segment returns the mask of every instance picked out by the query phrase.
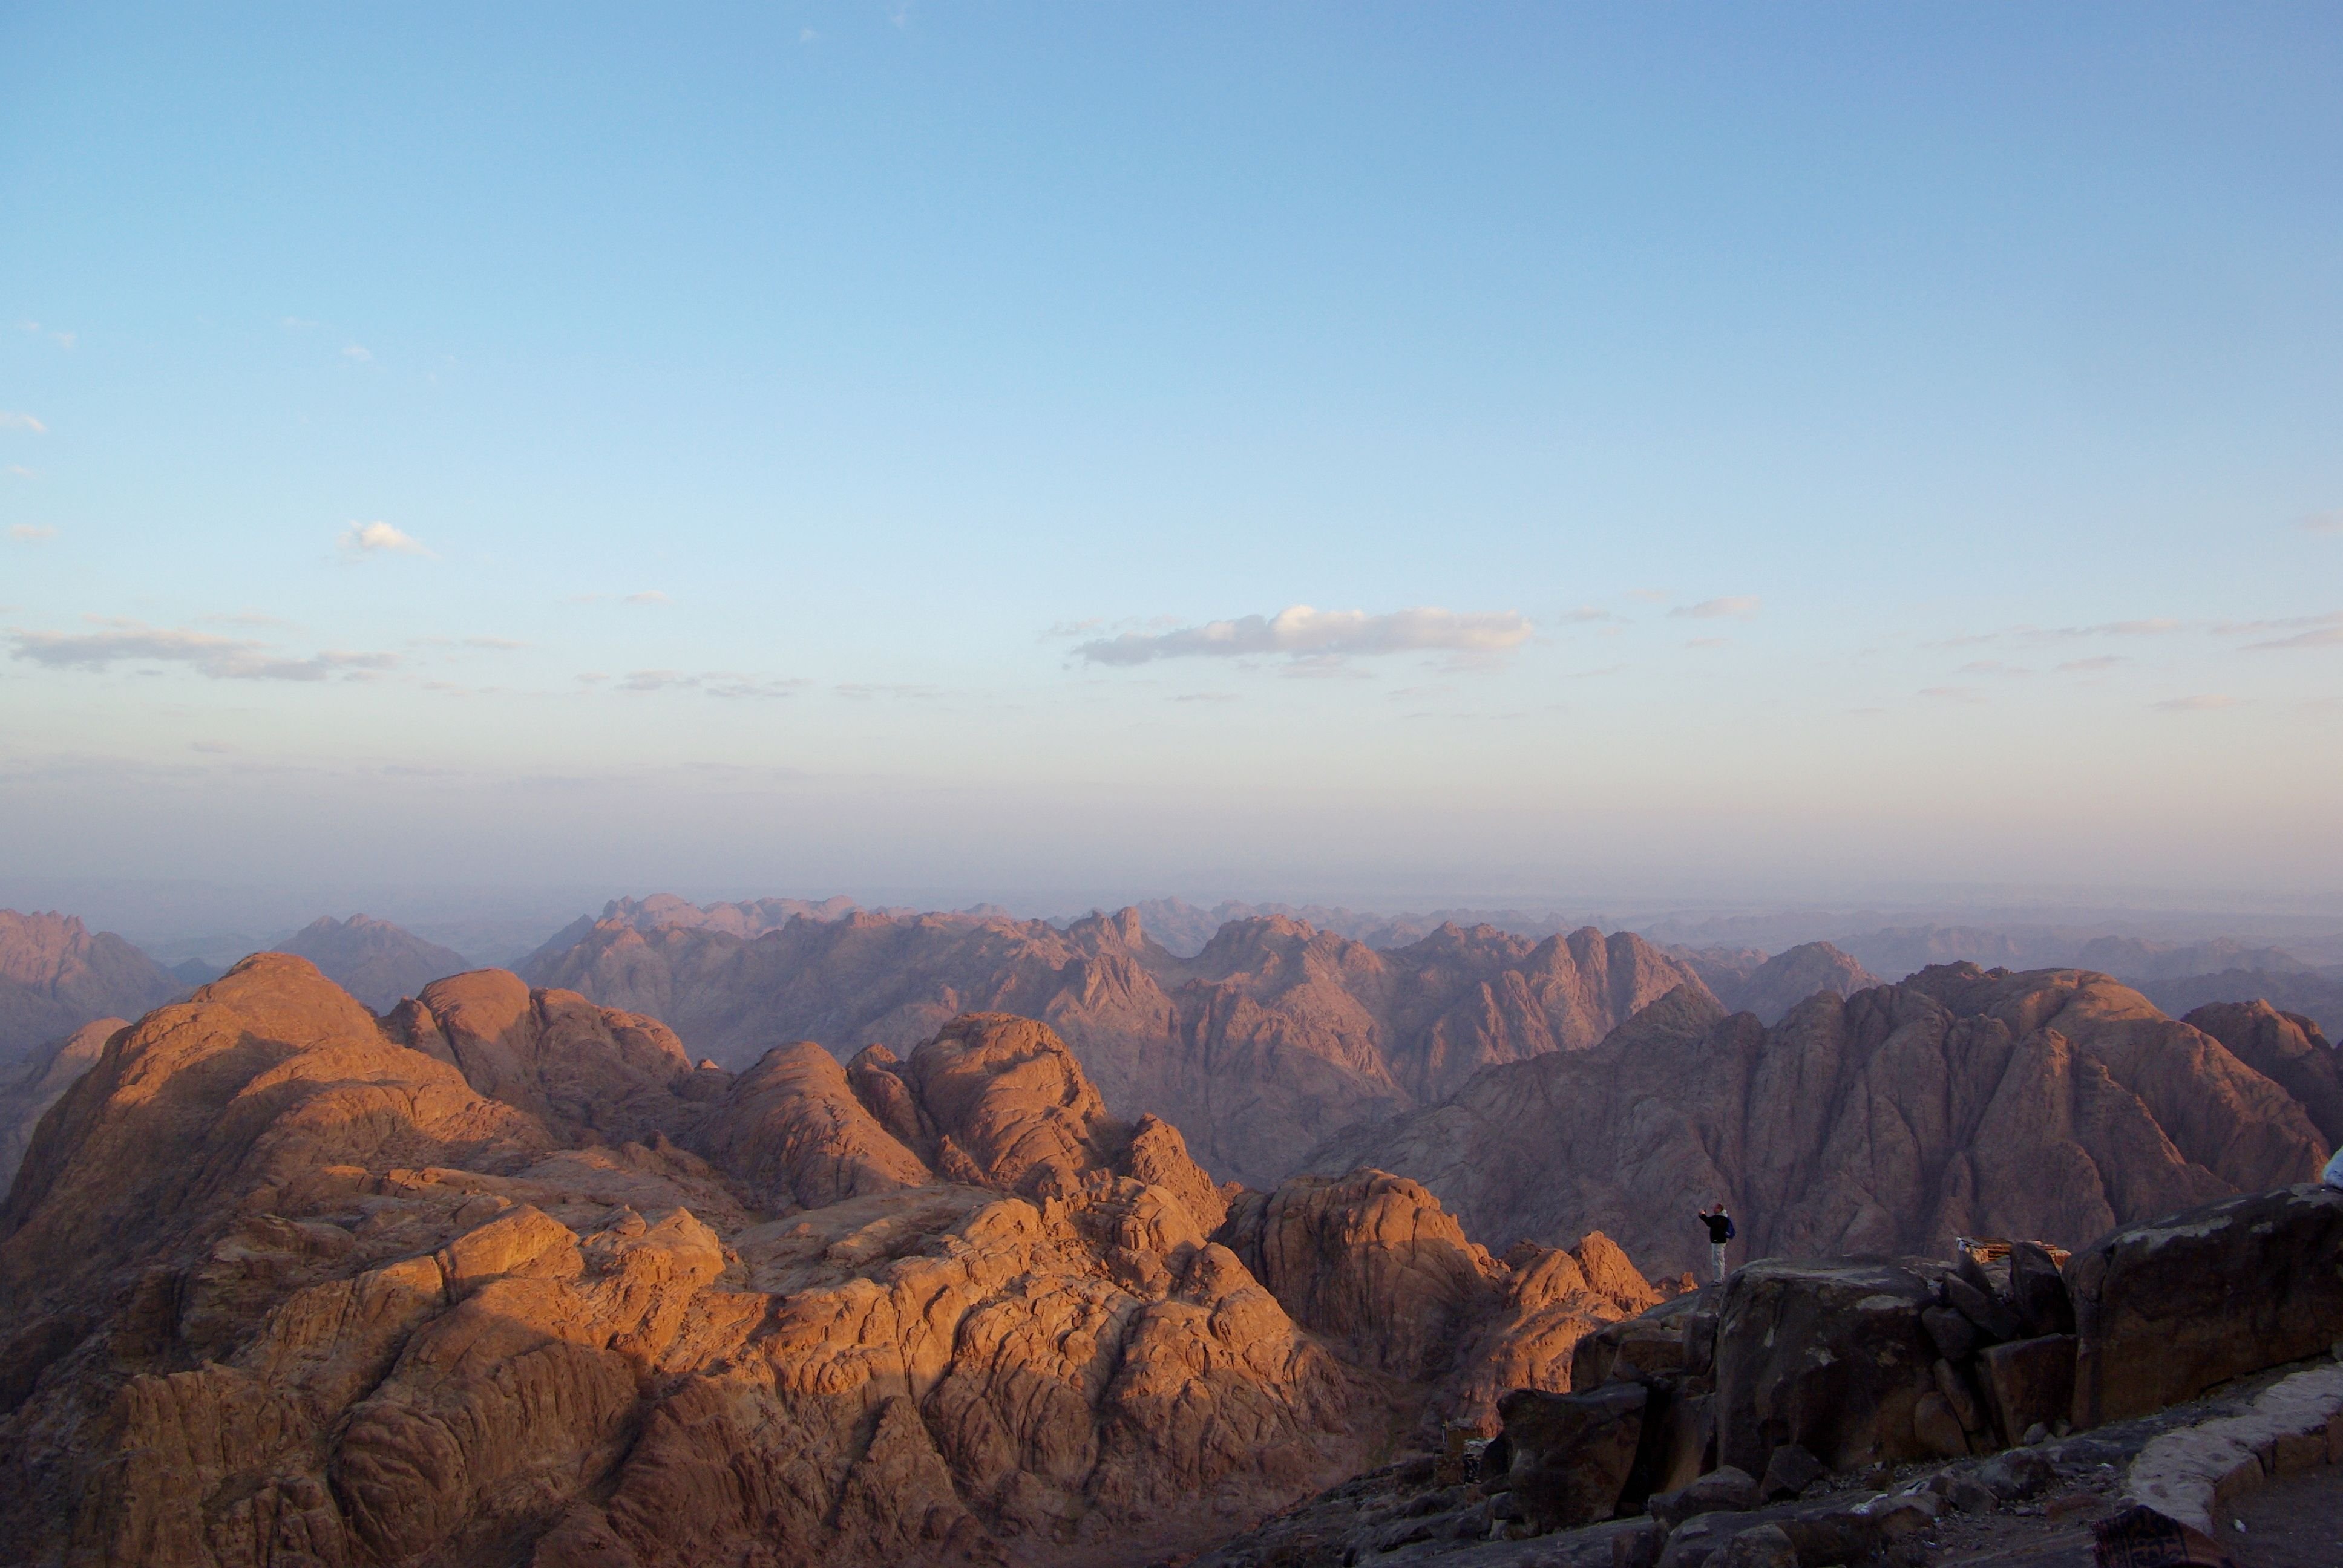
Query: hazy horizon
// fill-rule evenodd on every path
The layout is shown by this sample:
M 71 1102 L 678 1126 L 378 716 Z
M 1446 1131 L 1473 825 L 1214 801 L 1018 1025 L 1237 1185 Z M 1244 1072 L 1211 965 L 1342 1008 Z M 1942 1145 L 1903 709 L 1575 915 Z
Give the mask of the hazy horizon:
M 441 889 L 534 920 L 558 891 L 797 894 L 1060 912 L 1115 894 L 1420 908 L 1967 907 L 1944 889 L 2096 908 L 2319 919 L 2343 909 L 2343 16 L 2162 5 L 1923 11 L 1189 6 L 1164 13 L 822 4 L 695 11 L 31 10 L 0 18 L 0 889 L 225 887 L 213 907 L 352 911 L 337 890 Z

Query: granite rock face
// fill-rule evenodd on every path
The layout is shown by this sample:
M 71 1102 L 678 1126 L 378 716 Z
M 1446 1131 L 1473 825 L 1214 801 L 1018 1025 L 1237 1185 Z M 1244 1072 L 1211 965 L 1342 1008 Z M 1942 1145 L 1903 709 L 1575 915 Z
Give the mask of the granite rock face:
M 1522 1237 L 1553 1243 L 1600 1229 L 1653 1271 L 1705 1270 L 1705 1237 L 1693 1213 L 1716 1197 L 1728 1201 L 1742 1232 L 1730 1257 L 1948 1253 L 1956 1236 L 2024 1236 L 2078 1248 L 2120 1224 L 2315 1176 L 2328 1148 L 2306 1103 L 2203 1030 L 2165 1018 L 2135 991 L 2087 970 L 1986 971 L 1966 963 L 1926 970 L 1892 988 L 1808 998 L 1770 1030 L 1687 989 L 1644 1010 L 1595 1048 L 1491 1067 L 1442 1104 L 1337 1135 L 1311 1154 L 1305 1169 L 1330 1174 L 1368 1165 L 1420 1181 L 1481 1241 L 1499 1249 Z
M 2343 1060 L 2311 1019 L 2296 1013 L 2281 1012 L 2264 1000 L 2202 1006 L 2186 1015 L 2185 1022 L 2220 1040 L 2238 1060 L 2286 1089 L 2297 1100 L 2330 1145 L 2343 1146 Z
M 831 1054 L 809 1041 L 776 1048 L 734 1081 L 689 1136 L 693 1149 L 747 1184 L 751 1201 L 764 1208 L 818 1208 L 856 1198 L 925 1185 L 934 1179 L 927 1165 L 886 1130 L 855 1095 L 845 1070 Z
M 2074 1373 L 2073 1422 L 2083 1427 L 2139 1414 L 2191 1398 L 2226 1379 L 2325 1352 L 2343 1336 L 2343 1191 L 2318 1185 L 2298 1185 L 2237 1198 L 2116 1231 L 2068 1259 L 2064 1273 L 2073 1297 L 2079 1348 Z
M 1835 1472 L 1926 1457 L 1913 1420 L 1921 1400 L 1936 1394 L 1932 1365 L 1937 1357 L 1918 1316 L 1935 1299 L 1934 1282 L 1919 1271 L 1924 1265 L 1850 1261 L 1810 1263 L 1768 1261 L 1737 1271 L 1724 1290 L 1715 1350 L 1719 1462 L 1763 1475 L 1778 1446 L 1796 1443 Z
M 1511 1391 L 1571 1392 L 1574 1357 L 1586 1337 L 1660 1302 L 1662 1295 L 1605 1236 L 1589 1235 L 1569 1251 L 1523 1245 L 1498 1261 L 1474 1243 L 1421 1185 L 1364 1168 L 1341 1178 L 1295 1178 L 1272 1193 L 1241 1193 L 1220 1235 L 1299 1322 L 1323 1336 L 1353 1362 L 1432 1389 L 1419 1436 L 1444 1422 L 1464 1422 L 1493 1435 L 1500 1399 Z
M 1236 1218 L 1169 1122 L 1115 1121 L 1061 1039 L 1029 1019 L 957 1018 L 904 1058 L 868 1052 L 849 1070 L 812 1045 L 777 1049 L 739 1077 L 690 1063 L 663 1026 L 492 970 L 447 979 L 379 1020 L 302 960 L 270 953 L 117 1031 L 42 1121 L 0 1219 L 0 1534 L 33 1559 L 146 1565 L 582 1563 L 1140 1562 L 1206 1544 L 1361 1469 L 1430 1411 L 1459 1408 L 1495 1323 L 1563 1311 L 1599 1323 L 1656 1294 L 1607 1242 L 1492 1261 L 1418 1187 L 1375 1172 L 1241 1201 Z M 1273 1290 L 1216 1232 L 1277 1260 Z M 1552 1347 L 1516 1359 L 1531 1376 L 1554 1376 Z
M 1557 1394 L 1524 1390 L 1508 1393 L 1498 1406 L 1511 1453 L 1508 1476 L 1513 1495 L 1533 1530 L 1551 1530 L 1596 1523 L 1613 1517 L 1634 1465 L 1644 1422 L 1647 1392 L 1634 1383 L 1613 1383 L 1585 1394 Z
M 744 1068 L 775 1040 L 811 1039 L 843 1055 L 870 1043 L 904 1052 L 965 1011 L 1005 1011 L 1043 1021 L 1068 1044 L 1115 1116 L 1158 1115 L 1186 1131 L 1197 1160 L 1218 1178 L 1272 1187 L 1311 1146 L 1342 1127 L 1404 1111 L 1448 1094 L 1485 1065 L 1590 1047 L 1638 1010 L 1680 986 L 1701 987 L 1692 970 L 1633 935 L 1582 930 L 1537 941 L 1491 928 L 1443 926 L 1408 945 L 1383 951 L 1281 916 L 1230 921 L 1194 957 L 1178 957 L 1146 936 L 1135 910 L 1078 920 L 1066 929 L 996 916 L 721 907 L 713 913 L 672 900 L 622 909 L 565 931 L 523 966 L 530 980 L 668 1021 L 694 1054 Z

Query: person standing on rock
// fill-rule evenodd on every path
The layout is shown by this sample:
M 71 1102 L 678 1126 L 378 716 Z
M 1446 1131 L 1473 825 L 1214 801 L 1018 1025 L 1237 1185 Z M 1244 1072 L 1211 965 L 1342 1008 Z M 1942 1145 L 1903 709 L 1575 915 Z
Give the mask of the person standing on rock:
M 1707 1227 L 1714 1280 L 1720 1282 L 1725 1278 L 1726 1245 L 1735 1235 L 1735 1224 L 1726 1209 L 1725 1203 L 1720 1199 L 1710 1209 L 1700 1211 L 1698 1218 Z

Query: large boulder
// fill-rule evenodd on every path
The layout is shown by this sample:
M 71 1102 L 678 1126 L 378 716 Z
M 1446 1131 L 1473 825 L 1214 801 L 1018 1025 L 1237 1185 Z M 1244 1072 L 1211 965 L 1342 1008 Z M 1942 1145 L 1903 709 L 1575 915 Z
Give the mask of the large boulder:
M 689 1136 L 693 1149 L 745 1182 L 759 1203 L 774 1209 L 819 1207 L 857 1197 L 922 1185 L 933 1179 L 926 1166 L 886 1130 L 856 1098 L 846 1070 L 828 1050 L 809 1041 L 773 1048 L 751 1069 L 735 1079 Z
M 1986 1396 L 2006 1443 L 2015 1446 L 2024 1442 L 2026 1432 L 2038 1423 L 2046 1426 L 2066 1418 L 2071 1406 L 2076 1368 L 2076 1340 L 2072 1335 L 2054 1334 L 1990 1347 L 1980 1354 L 1976 1362 Z
M 1936 1299 L 1926 1262 L 1851 1260 L 1829 1262 L 1762 1261 L 1738 1270 L 1725 1288 L 1715 1352 L 1718 1461 L 1760 1475 L 1780 1444 L 1799 1443 L 1835 1471 L 1929 1457 L 1915 1431 L 1915 1409 L 1936 1390 L 1932 1368 L 1938 1352 L 1922 1324 L 1921 1314 Z
M 1265 1199 L 1242 1207 L 1223 1233 L 1238 1254 L 1300 1323 L 1342 1344 L 1354 1359 L 1412 1380 L 1436 1377 L 1451 1369 L 1466 1332 L 1497 1305 L 1496 1266 L 1421 1184 L 1376 1171 L 1360 1170 L 1341 1178 L 1292 1178 Z
M 1078 1188 L 1084 1174 L 1108 1167 L 1129 1141 L 1130 1130 L 1110 1118 L 1103 1101 L 1062 1040 L 1045 1024 L 1009 1014 L 972 1013 L 955 1018 L 912 1054 L 905 1075 L 940 1136 L 936 1171 L 950 1180 L 1034 1195 L 1062 1195 Z
M 2070 1259 L 2064 1271 L 2076 1312 L 2078 1340 L 2072 1420 L 2078 1428 L 2139 1415 L 2195 1397 L 2225 1380 L 2324 1352 L 2343 1336 L 2343 1191 L 2303 1184 L 2217 1202 L 2164 1220 L 2120 1229 Z
M 1642 1386 L 1623 1382 L 1587 1394 L 1558 1395 L 1523 1389 L 1508 1394 L 1498 1404 L 1511 1456 L 1508 1473 L 1512 1493 L 1532 1530 L 1542 1531 L 1594 1523 L 1612 1517 L 1630 1478 L 1641 1437 L 1647 1394 Z

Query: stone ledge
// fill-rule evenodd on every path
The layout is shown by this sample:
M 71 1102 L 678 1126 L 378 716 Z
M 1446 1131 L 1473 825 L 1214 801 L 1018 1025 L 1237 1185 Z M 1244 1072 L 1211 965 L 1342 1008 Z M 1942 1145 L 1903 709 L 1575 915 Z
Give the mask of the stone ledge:
M 2260 1485 L 2266 1479 L 2327 1463 L 2343 1462 L 2343 1366 L 2327 1366 L 2295 1373 L 2267 1389 L 2246 1413 L 2212 1420 L 2153 1438 L 2131 1462 L 2125 1483 L 2125 1496 L 2208 1534 L 2216 1533 L 2212 1513 L 2230 1499 Z

